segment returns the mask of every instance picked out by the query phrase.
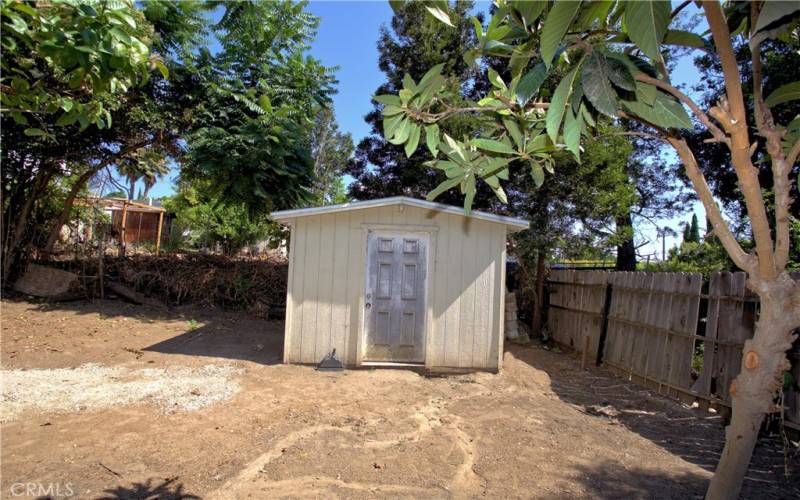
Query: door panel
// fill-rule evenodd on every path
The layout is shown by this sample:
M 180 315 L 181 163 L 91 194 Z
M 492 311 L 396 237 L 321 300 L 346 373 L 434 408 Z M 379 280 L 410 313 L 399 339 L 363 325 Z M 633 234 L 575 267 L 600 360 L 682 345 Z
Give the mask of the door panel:
M 427 267 L 428 236 L 424 234 L 394 233 L 371 231 L 368 236 L 367 287 L 365 299 L 366 313 L 366 332 L 365 361 L 424 362 L 425 336 L 425 291 Z

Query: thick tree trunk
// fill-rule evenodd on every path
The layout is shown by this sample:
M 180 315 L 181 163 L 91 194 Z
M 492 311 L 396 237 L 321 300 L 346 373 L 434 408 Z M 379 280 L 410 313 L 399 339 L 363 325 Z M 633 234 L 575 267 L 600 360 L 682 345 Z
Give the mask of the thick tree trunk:
M 635 271 L 637 262 L 635 246 L 632 229 L 632 218 L 629 212 L 624 215 L 617 218 L 616 223 L 618 229 L 625 228 L 630 229 L 629 236 L 621 244 L 617 246 L 616 271 Z
M 545 275 L 545 254 L 543 251 L 539 251 L 537 257 L 537 263 L 535 285 L 534 310 L 533 309 L 532 327 L 531 331 L 532 335 L 541 335 L 541 331 L 543 318 L 544 293 Z
M 726 430 L 726 440 L 722 455 L 706 495 L 707 500 L 738 499 L 764 416 L 774 409 L 774 395 L 781 389 L 784 371 L 792 367 L 784 354 L 791 348 L 794 337 L 792 333 L 800 324 L 800 285 L 784 272 L 777 279 L 767 282 L 750 281 L 760 297 L 760 314 L 753 339 L 745 342 L 740 373 L 731 385 L 730 391 L 732 398 L 732 419 Z

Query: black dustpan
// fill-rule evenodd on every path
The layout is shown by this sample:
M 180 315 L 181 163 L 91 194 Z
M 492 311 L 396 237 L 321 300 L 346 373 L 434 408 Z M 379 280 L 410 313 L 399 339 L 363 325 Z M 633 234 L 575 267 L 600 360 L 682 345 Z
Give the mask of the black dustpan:
M 342 363 L 335 355 L 337 349 L 333 349 L 331 353 L 322 359 L 322 360 L 319 364 L 317 369 L 321 371 L 342 371 L 344 368 Z

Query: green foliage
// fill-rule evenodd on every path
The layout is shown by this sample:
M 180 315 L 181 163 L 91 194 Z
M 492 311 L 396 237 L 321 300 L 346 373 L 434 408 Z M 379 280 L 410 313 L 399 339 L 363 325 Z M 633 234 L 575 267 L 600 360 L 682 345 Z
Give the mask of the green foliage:
M 735 265 L 728 257 L 726 251 L 718 241 L 712 239 L 698 242 L 686 241 L 679 247 L 675 247 L 669 250 L 669 254 L 666 261 L 653 262 L 641 265 L 641 270 L 665 272 L 694 272 L 703 274 L 707 278 L 712 273 L 720 271 L 735 271 Z
M 354 179 L 349 188 L 351 196 L 359 200 L 400 195 L 423 197 L 447 178 L 442 169 L 431 169 L 424 163 L 439 154 L 444 134 L 457 138 L 477 136 L 485 125 L 479 117 L 455 114 L 437 124 L 418 123 L 413 127 L 402 110 L 403 98 L 416 103 L 431 102 L 431 93 L 435 90 L 454 102 L 465 105 L 473 100 L 490 84 L 487 78 L 465 60 L 465 51 L 477 44 L 486 43 L 496 34 L 476 36 L 475 28 L 469 17 L 474 5 L 472 1 L 459 1 L 448 7 L 447 2 L 432 4 L 399 1 L 393 5 L 394 17 L 382 31 L 378 42 L 379 66 L 385 75 L 385 81 L 375 90 L 374 109 L 364 118 L 372 128 L 372 133 L 358 144 L 354 159 L 346 170 Z M 495 198 L 490 188 L 481 182 L 473 203 L 476 208 L 486 209 Z M 447 27 L 429 13 L 425 6 L 436 6 L 446 11 L 454 28 Z M 459 195 L 446 193 L 436 199 L 448 203 L 459 203 Z M 429 111 L 438 113 L 445 110 L 437 103 Z M 416 152 L 410 151 L 416 141 Z
M 695 243 L 700 243 L 700 234 L 698 220 L 696 214 L 693 214 L 691 221 L 688 227 L 688 233 L 685 239 L 686 242 Z
M 643 80 L 659 76 L 663 63 L 659 47 L 664 44 L 697 45 L 696 35 L 670 31 L 670 2 L 500 2 L 495 10 L 485 32 L 479 19 L 473 22 L 478 45 L 465 53 L 465 59 L 473 65 L 478 57 L 508 57 L 509 80 L 491 69 L 487 72 L 492 86 L 481 100 L 464 106 L 457 103 L 437 81 L 440 69 L 435 65 L 418 84 L 408 74 L 396 96 L 382 95 L 385 137 L 393 144 L 404 146 L 408 155 L 418 148 L 420 126 L 444 122 L 459 113 L 477 113 L 487 118 L 479 137 L 458 137 L 451 135 L 437 156 L 446 156 L 427 163 L 446 172 L 448 177 L 431 194 L 437 195 L 458 186 L 463 194 L 467 212 L 479 181 L 486 182 L 500 200 L 506 198 L 497 177 L 483 175 L 487 164 L 520 161 L 530 164 L 530 173 L 536 185 L 542 185 L 546 174 L 559 175 L 553 167 L 553 153 L 564 148 L 579 161 L 581 153 L 581 137 L 587 137 L 601 114 L 614 118 L 631 116 L 662 129 L 692 128 L 692 122 L 686 111 L 674 96 Z M 560 80 L 547 104 L 541 100 L 548 95 L 541 86 L 551 72 L 560 74 Z M 537 45 L 542 59 L 529 70 L 525 70 Z M 625 52 L 617 50 L 621 46 L 629 46 Z M 443 32 L 453 29 L 442 25 Z
M 273 229 L 274 223 L 270 222 L 265 214 L 251 214 L 244 203 L 228 203 L 215 199 L 207 200 L 201 196 L 196 188 L 189 186 L 181 186 L 178 194 L 165 200 L 164 207 L 176 215 L 175 223 L 182 236 L 182 246 L 195 249 L 220 247 L 226 255 L 234 254 L 249 244 L 254 244 L 266 238 Z
M 35 11 L 25 14 L 41 19 L 40 31 L 31 29 L 23 34 L 3 29 L 3 66 L 2 147 L 3 222 L 10 237 L 3 239 L 3 279 L 13 279 L 12 269 L 20 270 L 30 252 L 22 250 L 31 246 L 47 252 L 55 242 L 63 224 L 71 219 L 72 206 L 76 196 L 84 195 L 88 183 L 100 189 L 117 166 L 143 170 L 137 176 L 153 172 L 181 154 L 184 135 L 192 118 L 192 101 L 197 86 L 185 56 L 191 52 L 175 50 L 172 40 L 199 41 L 202 33 L 196 30 L 207 3 L 156 0 L 143 5 L 130 2 L 49 2 L 25 3 Z M 15 94 L 13 87 L 5 85 L 5 76 L 16 74 L 16 66 L 29 73 L 32 92 L 40 92 L 39 97 L 32 97 L 27 110 L 8 109 L 6 98 Z M 146 59 L 140 64 L 148 73 L 132 72 L 132 61 L 117 68 L 116 56 L 136 59 L 140 42 L 147 45 Z M 55 186 L 71 186 L 57 214 L 43 210 L 56 195 Z M 14 22 L 6 14 L 20 2 L 3 2 L 3 22 Z M 119 37 L 121 33 L 133 38 L 113 41 L 111 60 L 108 54 L 108 37 Z M 72 88 L 69 78 L 81 76 L 79 88 Z M 156 61 L 167 66 L 168 71 L 154 71 Z M 150 17 L 159 11 L 151 8 L 161 7 L 161 17 L 152 21 Z M 26 133 L 27 128 L 37 128 L 43 132 Z M 64 32 L 52 31 L 54 25 L 64 28 Z M 60 107 L 44 104 L 48 101 L 61 103 Z M 9 50 L 9 36 L 15 46 Z M 48 37 L 56 40 L 51 46 Z
M 314 126 L 311 135 L 311 154 L 313 159 L 315 180 L 312 189 L 313 205 L 343 203 L 346 198 L 346 191 L 342 177 L 351 159 L 354 148 L 351 135 L 340 131 L 332 109 L 323 109 L 317 113 Z
M 201 203 L 212 207 L 221 221 L 243 211 L 248 214 L 241 224 L 245 235 L 260 233 L 261 215 L 272 209 L 304 204 L 314 179 L 308 138 L 319 106 L 327 105 L 335 82 L 330 69 L 304 54 L 319 21 L 305 11 L 303 2 L 236 2 L 151 0 L 135 3 L 129 0 L 38 2 L 6 1 L 2 4 L 2 170 L 4 231 L 11 236 L 3 239 L 3 280 L 11 268 L 21 269 L 29 246 L 46 247 L 71 215 L 73 201 L 88 185 L 105 190 L 109 178 L 125 177 L 128 198 L 144 195 L 169 166 L 179 166 L 182 182 L 191 183 Z M 43 209 L 56 194 L 54 186 L 70 186 L 58 213 Z M 213 54 L 209 50 L 215 37 L 222 47 Z M 213 9 L 223 10 L 222 20 L 215 24 Z M 134 192 L 143 179 L 144 189 Z M 216 232 L 229 235 L 224 227 Z
M 613 133 L 616 129 L 602 123 L 603 136 L 586 140 L 580 164 L 568 151 L 554 152 L 555 174 L 537 188 L 529 176 L 525 175 L 523 164 L 516 162 L 510 163 L 510 174 L 505 186 L 508 195 L 509 211 L 531 221 L 531 230 L 515 234 L 515 253 L 527 267 L 534 268 L 536 255 L 542 251 L 549 257 L 583 259 L 612 255 L 616 246 L 630 236 L 630 227 L 617 226 L 616 221 L 624 216 L 637 201 L 638 194 L 635 184 L 630 181 L 627 172 L 627 158 L 631 150 L 631 145 L 627 138 Z
M 154 31 L 130 0 L 99 3 L 77 0 L 33 3 L 11 0 L 2 3 L 2 95 L 3 113 L 9 113 L 18 124 L 29 125 L 24 134 L 31 137 L 50 137 L 47 128 L 39 125 L 42 115 L 57 115 L 56 125 L 65 126 L 78 123 L 82 130 L 93 124 L 100 128 L 111 127 L 112 121 L 111 112 L 116 106 L 108 97 L 123 94 L 135 85 L 147 82 L 151 69 L 158 69 L 166 78 L 168 70 L 162 59 L 151 54 L 149 43 Z
M 228 207 L 245 207 L 253 216 L 277 209 L 299 206 L 311 199 L 314 175 L 310 136 L 319 107 L 330 103 L 334 80 L 329 69 L 304 54 L 316 30 L 318 19 L 304 11 L 305 3 L 279 2 L 245 2 L 228 4 L 223 16 L 213 29 L 223 48 L 216 54 L 202 53 L 195 64 L 202 78 L 199 102 L 195 110 L 198 128 L 189 135 L 181 172 L 182 181 L 193 183 L 201 196 L 209 203 L 221 203 Z
M 181 178 L 191 182 L 206 197 L 229 205 L 244 206 L 250 211 L 263 214 L 273 210 L 299 205 L 310 196 L 309 188 L 313 178 L 313 165 L 304 129 L 291 121 L 264 123 L 258 120 L 243 119 L 241 124 L 231 124 L 227 127 L 203 127 L 189 137 L 188 146 L 181 172 Z

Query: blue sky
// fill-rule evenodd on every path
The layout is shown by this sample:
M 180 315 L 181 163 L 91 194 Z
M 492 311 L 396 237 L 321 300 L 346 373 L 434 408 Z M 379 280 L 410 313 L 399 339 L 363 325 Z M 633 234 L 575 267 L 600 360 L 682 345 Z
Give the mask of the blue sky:
M 311 1 L 307 9 L 321 19 L 317 36 L 309 52 L 327 66 L 338 66 L 337 77 L 339 81 L 338 92 L 333 98 L 340 129 L 351 133 L 356 144 L 371 131 L 363 118 L 372 108 L 371 97 L 384 78 L 378 67 L 377 43 L 381 25 L 390 23 L 392 13 L 388 0 L 371 1 Z M 704 212 L 700 203 L 692 203 L 681 216 L 663 221 L 660 225 L 667 225 L 680 232 L 680 224 L 690 220 L 694 211 L 703 222 Z M 697 79 L 690 57 L 680 62 L 673 76 L 676 82 L 696 83 Z M 642 249 L 646 253 L 660 253 L 661 242 L 655 243 L 655 228 L 648 224 L 638 228 L 643 237 L 652 242 Z M 151 192 L 156 197 L 173 194 L 174 172 L 158 182 Z M 476 10 L 488 10 L 490 2 L 477 2 Z M 667 238 L 667 248 L 675 244 L 675 238 Z M 690 9 L 697 11 L 693 4 Z

